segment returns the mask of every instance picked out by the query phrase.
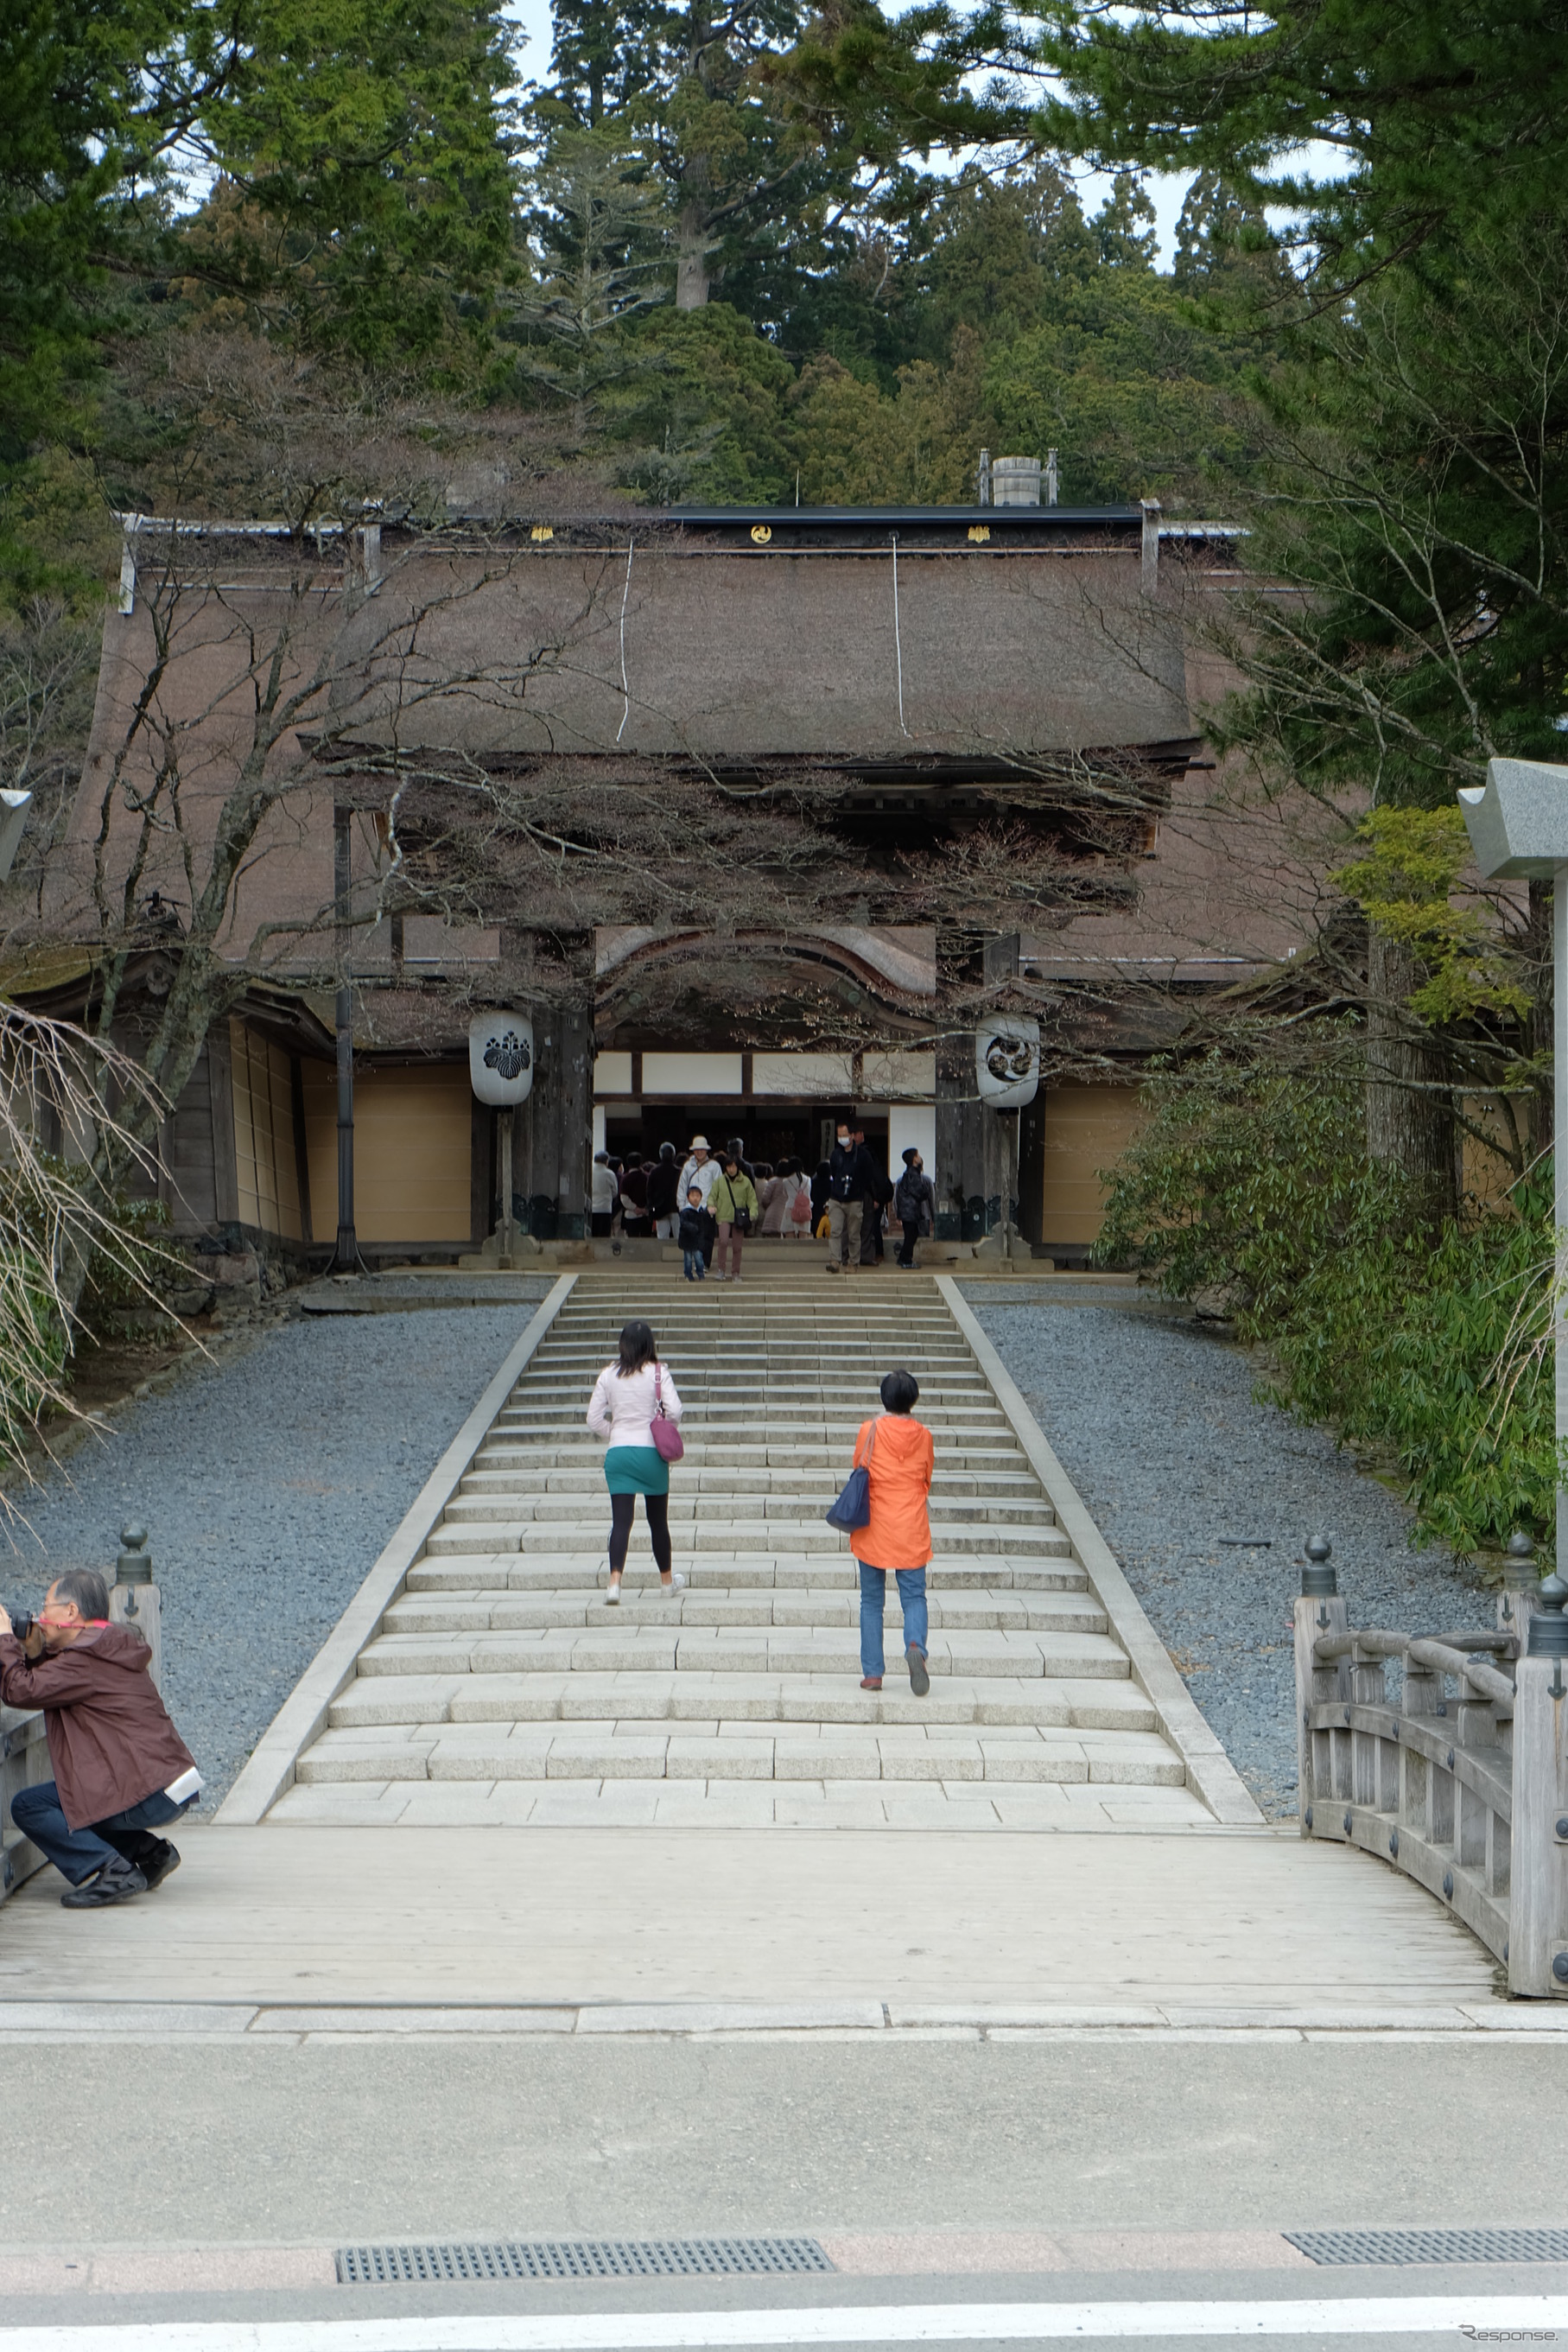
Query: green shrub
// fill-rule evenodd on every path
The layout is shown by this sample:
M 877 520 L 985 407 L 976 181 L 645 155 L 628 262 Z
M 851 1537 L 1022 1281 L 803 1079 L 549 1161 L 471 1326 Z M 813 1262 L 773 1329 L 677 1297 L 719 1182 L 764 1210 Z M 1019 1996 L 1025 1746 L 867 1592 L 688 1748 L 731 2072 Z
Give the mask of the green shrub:
M 1398 1175 L 1364 1157 L 1361 1092 L 1353 1075 L 1301 1076 L 1214 1061 L 1155 1074 L 1149 1084 L 1153 1117 L 1107 1180 L 1109 1210 L 1096 1254 L 1102 1262 L 1134 1265 L 1178 1298 L 1218 1291 L 1245 1339 L 1266 1343 L 1278 1370 L 1270 1393 L 1308 1419 L 1329 1423 L 1341 1440 L 1385 1452 L 1397 1466 L 1415 1512 L 1415 1540 L 1443 1539 L 1462 1554 L 1501 1544 L 1514 1527 L 1529 1527 L 1550 1550 L 1554 1533 L 1556 1467 L 1551 1339 L 1553 1237 L 1551 1170 L 1539 1171 L 1503 1205 L 1432 1236 Z
M 32 1250 L 0 1239 L 0 1452 L 10 1458 L 26 1444 L 44 1402 L 56 1392 L 68 1352 L 68 1331 L 45 1262 Z

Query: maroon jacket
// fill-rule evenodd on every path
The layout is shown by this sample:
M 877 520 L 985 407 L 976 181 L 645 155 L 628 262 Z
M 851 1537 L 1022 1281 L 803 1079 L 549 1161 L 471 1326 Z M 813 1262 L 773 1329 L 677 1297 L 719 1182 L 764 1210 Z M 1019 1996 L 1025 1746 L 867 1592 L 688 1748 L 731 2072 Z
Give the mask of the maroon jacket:
M 124 1625 L 108 1624 L 58 1652 L 28 1664 L 14 1634 L 0 1633 L 0 1698 L 12 1706 L 43 1709 L 54 1777 L 67 1822 L 73 1831 L 126 1811 L 179 1779 L 195 1761 L 176 1732 L 147 1670 L 152 1653 L 141 1636 Z

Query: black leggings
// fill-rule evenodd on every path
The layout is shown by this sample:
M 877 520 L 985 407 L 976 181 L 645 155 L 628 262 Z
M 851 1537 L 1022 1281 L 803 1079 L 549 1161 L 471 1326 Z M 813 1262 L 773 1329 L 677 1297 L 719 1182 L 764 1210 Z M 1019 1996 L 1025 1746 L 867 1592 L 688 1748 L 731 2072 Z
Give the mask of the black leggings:
M 632 1526 L 636 1496 L 631 1493 L 615 1493 L 611 1496 L 612 1517 L 609 1547 L 609 1561 L 612 1571 L 618 1574 L 623 1570 Z M 674 1563 L 667 1516 L 668 1495 L 644 1495 L 643 1500 L 653 1556 L 662 1573 L 670 1573 Z

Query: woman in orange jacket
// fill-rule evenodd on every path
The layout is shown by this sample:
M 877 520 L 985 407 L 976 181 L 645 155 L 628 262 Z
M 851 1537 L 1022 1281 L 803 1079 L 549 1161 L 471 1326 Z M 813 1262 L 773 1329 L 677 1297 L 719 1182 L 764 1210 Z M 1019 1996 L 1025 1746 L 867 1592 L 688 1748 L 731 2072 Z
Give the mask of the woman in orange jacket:
M 923 1698 L 931 1687 L 926 1662 L 928 1624 L 925 1571 L 932 1555 L 927 1505 L 934 1468 L 934 1443 L 930 1430 L 911 1416 L 919 1386 L 911 1372 L 898 1369 L 883 1378 L 880 1391 L 885 1415 L 861 1427 L 853 1461 L 869 1471 L 870 1518 L 852 1538 L 860 1577 L 862 1690 L 880 1691 L 884 1669 L 883 1626 L 887 1571 L 896 1574 L 902 1610 L 905 1654 L 913 1693 Z

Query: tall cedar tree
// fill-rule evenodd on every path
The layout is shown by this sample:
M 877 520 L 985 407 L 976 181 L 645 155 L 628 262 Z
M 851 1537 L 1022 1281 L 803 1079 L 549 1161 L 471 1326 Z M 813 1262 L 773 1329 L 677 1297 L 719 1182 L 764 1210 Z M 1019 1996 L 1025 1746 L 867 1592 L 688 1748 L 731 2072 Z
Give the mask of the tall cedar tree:
M 251 0 L 250 40 L 220 103 L 205 112 L 205 149 L 223 183 L 192 246 L 194 265 L 252 302 L 270 329 L 373 365 L 428 362 L 452 348 L 467 304 L 479 308 L 511 263 L 513 185 L 507 92 L 513 81 L 516 37 L 497 0 L 404 0 L 393 10 L 382 0 Z
M 1562 124 L 1568 110 L 1568 8 L 1563 0 L 1290 0 L 1268 12 L 1183 0 L 1109 11 L 1074 0 L 1032 0 L 1040 26 L 1037 59 L 1067 86 L 1042 109 L 1041 131 L 1054 145 L 1114 164 L 1216 172 L 1259 202 L 1267 190 L 1301 213 L 1301 235 L 1332 276 L 1354 278 L 1440 236 L 1464 238 L 1479 215 L 1519 228 L 1555 202 L 1561 176 Z M 1341 170 L 1322 176 L 1277 167 L 1308 142 L 1332 144 Z

